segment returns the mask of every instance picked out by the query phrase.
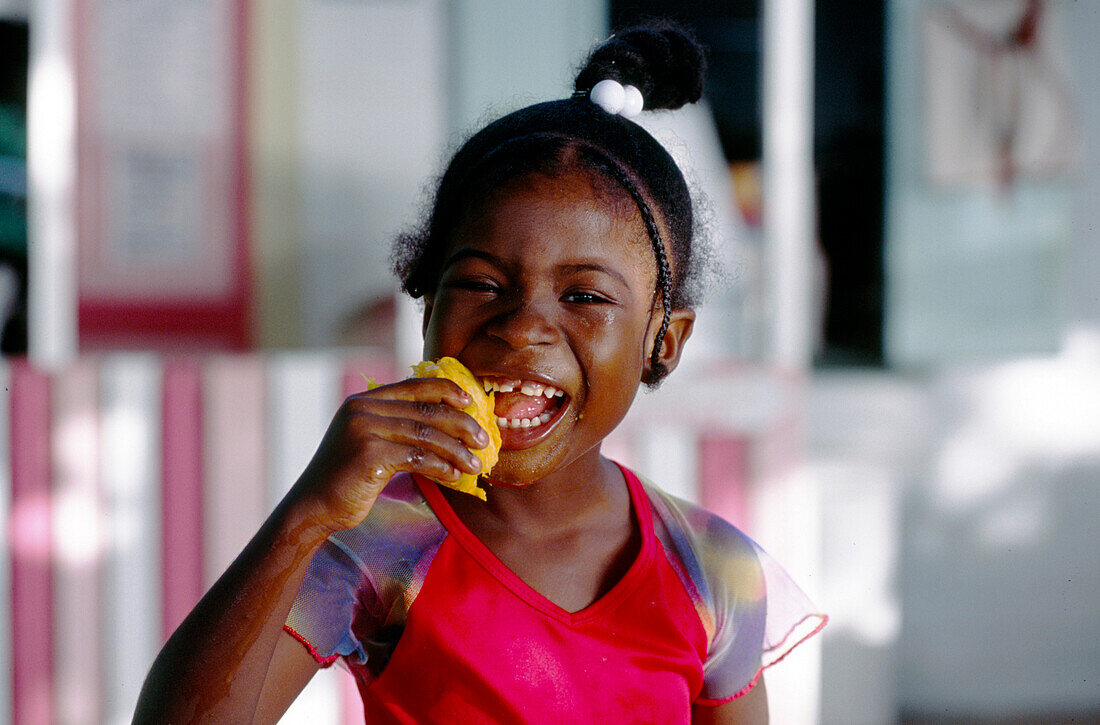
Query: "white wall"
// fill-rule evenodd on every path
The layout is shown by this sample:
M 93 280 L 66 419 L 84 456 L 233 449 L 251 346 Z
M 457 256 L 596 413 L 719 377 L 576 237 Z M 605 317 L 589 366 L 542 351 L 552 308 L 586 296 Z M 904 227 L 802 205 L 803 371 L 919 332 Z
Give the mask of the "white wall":
M 394 234 L 415 220 L 421 187 L 432 175 L 443 144 L 446 114 L 443 70 L 447 62 L 444 3 L 439 0 L 420 0 L 396 3 L 352 3 L 302 2 L 299 43 L 300 225 L 305 250 L 301 272 L 304 343 L 313 346 L 331 345 L 344 318 L 370 297 L 395 290 L 387 259 Z
M 903 624 L 900 642 L 900 704 L 911 711 L 1001 714 L 1095 708 L 1100 702 L 1095 673 L 1100 671 L 1100 642 L 1095 635 L 1100 606 L 1100 577 L 1095 558 L 1095 523 L 1100 500 L 1100 431 L 1096 411 L 1100 410 L 1100 340 L 1081 337 L 1057 356 L 1016 360 L 984 368 L 943 372 L 926 384 L 934 420 L 926 460 L 912 470 L 905 490 L 903 544 L 900 571 Z
M 808 416 L 808 469 L 822 489 L 824 608 L 832 617 L 824 637 L 822 723 L 892 723 L 897 713 L 997 716 L 1094 709 L 1100 701 L 1093 673 L 1100 671 L 1100 645 L 1093 634 L 1100 611 L 1100 577 L 1095 564 L 1095 513 L 1100 505 L 1100 431 L 1095 411 L 1100 409 L 1100 338 L 1079 335 L 1057 356 L 1037 357 L 922 375 L 849 371 L 818 374 L 812 382 Z
M 902 498 L 910 473 L 926 455 L 932 416 L 927 394 L 920 382 L 889 374 L 860 371 L 838 371 L 813 377 L 807 402 L 807 428 L 808 472 L 821 489 L 822 563 L 823 586 L 820 605 L 831 617 L 823 638 L 822 689 L 822 722 L 827 724 L 870 725 L 893 722 L 897 709 L 899 646 L 902 614 L 898 580 L 902 543 Z
M 30 4 L 29 0 L 0 0 L 0 19 L 16 20 L 25 22 L 28 18 Z
M 255 226 L 259 251 L 259 318 L 262 344 L 270 346 L 329 346 L 337 343 L 347 317 L 366 302 L 397 291 L 387 262 L 394 235 L 418 223 L 430 188 L 449 152 L 481 121 L 528 103 L 567 96 L 574 66 L 606 31 L 606 1 L 578 0 L 569 3 L 509 2 L 505 0 L 410 0 L 381 3 L 343 3 L 297 0 L 281 4 L 259 4 L 254 27 L 254 112 Z M 414 311 L 398 309 L 408 337 L 419 337 Z
M 535 0 L 455 0 L 449 4 L 449 36 L 448 93 L 452 139 L 475 130 L 487 120 L 529 104 L 566 97 L 571 93 L 573 75 L 591 47 L 607 36 L 607 0 L 568 0 L 556 2 L 539 2 Z

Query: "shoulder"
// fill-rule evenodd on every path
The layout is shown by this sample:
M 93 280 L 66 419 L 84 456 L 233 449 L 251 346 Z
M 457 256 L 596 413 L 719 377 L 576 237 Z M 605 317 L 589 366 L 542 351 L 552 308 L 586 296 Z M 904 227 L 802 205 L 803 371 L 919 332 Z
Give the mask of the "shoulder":
M 827 621 L 786 572 L 757 543 L 730 523 L 701 507 L 671 495 L 641 479 L 654 511 L 654 530 L 667 552 L 667 558 L 695 603 L 708 635 L 708 649 L 704 666 L 704 686 L 697 702 L 716 706 L 750 692 L 762 669 L 779 661 L 798 644 L 821 629 Z
M 721 517 L 698 505 L 669 494 L 644 478 L 640 478 L 653 508 L 655 533 L 666 552 L 666 558 L 679 577 L 689 597 L 694 601 L 712 644 L 730 636 L 734 629 L 758 629 L 759 620 L 766 608 L 767 590 L 765 572 L 762 563 L 763 552 L 751 538 Z
M 644 482 L 645 487 L 653 506 L 655 530 L 668 553 L 667 559 L 679 575 L 690 598 L 694 601 L 708 640 L 704 665 L 704 682 L 699 701 L 716 705 L 750 689 L 761 666 L 767 615 L 767 591 L 763 553 L 751 538 L 721 517 L 697 505 L 666 493 L 652 483 Z
M 732 576 L 743 582 L 759 580 L 760 575 L 759 547 L 750 537 L 721 517 L 698 505 L 667 493 L 651 481 L 639 476 L 653 508 L 658 536 L 682 558 L 692 558 L 711 575 Z

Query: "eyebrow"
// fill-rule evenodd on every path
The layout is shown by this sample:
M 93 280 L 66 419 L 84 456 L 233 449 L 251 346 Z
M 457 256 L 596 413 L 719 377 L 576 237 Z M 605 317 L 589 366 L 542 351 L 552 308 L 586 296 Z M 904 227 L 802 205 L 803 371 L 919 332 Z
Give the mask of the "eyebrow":
M 580 262 L 570 264 L 560 265 L 558 269 L 567 273 L 588 272 L 601 273 L 613 278 L 629 289 L 630 285 L 624 276 L 617 270 L 595 262 Z M 496 256 L 480 250 L 466 248 L 456 252 L 445 261 L 440 271 L 445 272 L 450 266 L 468 258 L 474 258 L 481 259 L 498 266 L 502 266 L 502 261 Z
M 479 258 L 491 263 L 499 265 L 501 262 L 496 256 L 480 250 L 466 248 L 458 251 L 449 257 L 440 268 L 440 273 L 444 272 L 452 265 L 467 258 Z
M 616 270 L 597 263 L 590 262 L 588 263 L 578 263 L 562 265 L 563 270 L 571 273 L 589 271 L 605 274 L 619 281 L 628 290 L 630 286 L 625 277 Z

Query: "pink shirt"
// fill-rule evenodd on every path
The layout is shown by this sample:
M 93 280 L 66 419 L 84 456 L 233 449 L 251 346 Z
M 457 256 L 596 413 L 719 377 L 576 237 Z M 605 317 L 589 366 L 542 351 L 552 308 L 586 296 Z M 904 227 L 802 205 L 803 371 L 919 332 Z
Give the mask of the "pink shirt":
M 644 484 L 630 471 L 622 469 L 642 531 L 642 548 L 630 569 L 612 589 L 588 607 L 573 614 L 555 605 L 516 576 L 463 525 L 433 482 L 400 474 L 389 484 L 362 525 L 334 536 L 315 557 L 285 627 L 324 665 L 342 656 L 358 681 L 368 722 L 433 723 L 645 722 L 689 723 L 692 703 L 718 704 L 748 692 L 761 670 L 825 623 L 788 578 L 752 541 L 721 519 Z M 768 589 L 775 577 L 784 597 L 799 599 L 780 608 L 784 621 L 771 621 Z

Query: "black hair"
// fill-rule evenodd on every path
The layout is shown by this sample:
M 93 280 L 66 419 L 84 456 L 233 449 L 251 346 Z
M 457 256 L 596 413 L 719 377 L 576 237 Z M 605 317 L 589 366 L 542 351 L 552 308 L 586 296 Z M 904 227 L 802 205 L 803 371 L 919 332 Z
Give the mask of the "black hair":
M 599 184 L 625 194 L 638 210 L 653 249 L 657 274 L 656 296 L 661 298 L 664 313 L 644 383 L 655 386 L 668 372 L 658 359 L 672 310 L 694 305 L 696 262 L 693 252 L 694 216 L 690 193 L 681 171 L 665 148 L 635 122 L 607 112 L 588 99 L 588 93 L 597 82 L 608 78 L 640 89 L 646 110 L 678 108 L 701 98 L 705 65 L 703 49 L 687 30 L 667 20 L 657 20 L 620 30 L 595 48 L 575 79 L 573 97 L 528 106 L 492 122 L 467 140 L 453 157 L 440 180 L 427 226 L 422 231 L 398 238 L 391 261 L 405 291 L 415 298 L 434 292 L 438 284 L 444 255 L 450 236 L 474 205 L 520 178 L 534 174 L 559 175 L 568 171 L 585 171 L 612 184 Z M 669 236 L 667 254 L 661 227 Z

